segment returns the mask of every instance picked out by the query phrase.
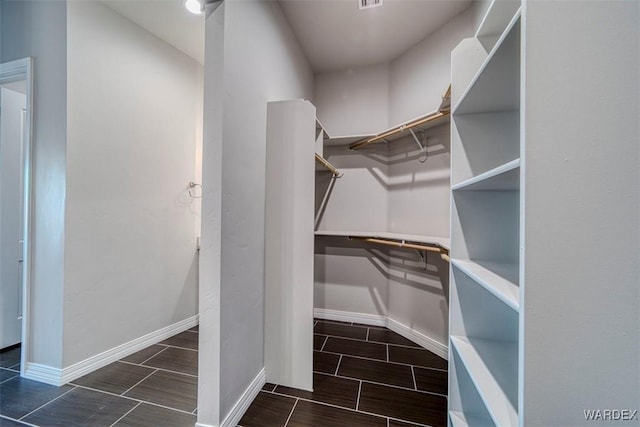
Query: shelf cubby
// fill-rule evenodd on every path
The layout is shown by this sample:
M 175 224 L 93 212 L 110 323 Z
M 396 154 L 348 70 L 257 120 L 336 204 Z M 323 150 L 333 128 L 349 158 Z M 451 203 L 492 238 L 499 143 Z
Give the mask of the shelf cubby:
M 451 262 L 455 269 L 482 286 L 508 306 L 517 312 L 519 309 L 519 291 L 517 269 L 517 265 L 505 263 L 479 262 L 468 260 L 453 259 Z M 454 271 L 454 276 L 458 273 Z
M 486 172 L 452 186 L 452 190 L 469 191 L 511 191 L 520 189 L 520 159 L 515 159 Z
M 453 427 L 473 427 L 480 426 L 484 427 L 495 426 L 487 409 L 483 401 L 458 355 L 456 352 L 450 351 L 450 383 L 449 398 L 450 406 L 449 415 L 450 425 Z
M 493 0 L 489 6 L 485 15 L 477 29 L 475 36 L 482 44 L 487 51 L 491 51 L 495 45 L 504 29 L 506 28 L 513 17 L 517 12 L 520 6 L 520 1 L 514 0 Z

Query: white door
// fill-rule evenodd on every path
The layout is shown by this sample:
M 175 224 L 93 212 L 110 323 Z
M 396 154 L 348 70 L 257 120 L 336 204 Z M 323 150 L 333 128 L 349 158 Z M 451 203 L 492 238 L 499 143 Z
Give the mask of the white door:
M 23 149 L 26 102 L 26 97 L 23 93 L 3 87 L 0 90 L 0 349 L 19 343 L 21 339 L 22 313 L 22 290 L 23 182 Z

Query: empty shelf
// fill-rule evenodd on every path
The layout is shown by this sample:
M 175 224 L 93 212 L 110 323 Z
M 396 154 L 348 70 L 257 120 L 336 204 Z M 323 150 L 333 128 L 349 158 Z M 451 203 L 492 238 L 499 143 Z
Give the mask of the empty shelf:
M 516 311 L 519 311 L 519 288 L 517 284 L 518 278 L 518 264 L 494 263 L 482 262 L 482 264 L 469 260 L 452 259 L 451 264 L 466 275 L 482 286 L 503 302 Z
M 452 186 L 452 190 L 480 191 L 484 190 L 489 191 L 498 191 L 519 190 L 520 176 L 520 159 L 516 159 L 469 179 Z
M 475 37 L 479 39 L 487 51 L 490 51 L 494 46 L 500 35 L 508 25 L 520 6 L 520 1 L 510 0 L 493 0 L 491 3 L 476 32 Z
M 451 343 L 460 358 L 495 424 L 499 426 L 518 426 L 518 415 L 512 400 L 515 400 L 517 393 L 517 343 L 474 339 L 458 336 L 451 336 Z

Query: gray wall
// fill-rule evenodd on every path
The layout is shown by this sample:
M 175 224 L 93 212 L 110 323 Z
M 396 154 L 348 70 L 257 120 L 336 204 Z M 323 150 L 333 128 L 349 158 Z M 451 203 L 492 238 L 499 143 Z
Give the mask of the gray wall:
M 204 170 L 204 188 L 219 188 L 221 178 L 221 194 L 205 192 L 203 226 L 203 245 L 211 247 L 217 228 L 215 214 L 221 208 L 221 260 L 220 299 L 201 309 L 216 310 L 215 305 L 220 304 L 220 394 L 209 399 L 220 398 L 220 421 L 224 418 L 264 365 L 263 354 L 264 296 L 264 232 L 266 128 L 266 104 L 270 101 L 298 98 L 310 99 L 313 92 L 313 75 L 276 1 L 227 1 L 224 7 L 224 41 L 223 74 L 225 98 L 223 102 L 224 116 L 222 124 L 222 177 Z M 203 251 L 203 273 L 201 280 L 210 292 L 215 292 L 217 255 L 213 249 L 205 259 Z M 215 368 L 216 354 L 201 354 L 201 371 Z M 209 167 L 207 150 L 217 151 L 216 140 L 206 136 L 204 144 L 205 168 Z M 215 115 L 206 107 L 205 132 L 217 121 Z M 205 88 L 215 84 L 216 71 L 205 71 Z M 218 421 L 200 417 L 202 424 Z M 215 31 L 208 21 L 206 32 Z
M 66 121 L 67 77 L 66 2 L 18 1 L 3 1 L 1 29 L 2 37 L 1 61 L 5 62 L 29 56 L 34 57 L 34 96 L 36 100 L 34 113 L 33 146 L 35 205 L 33 224 L 32 285 L 31 302 L 32 306 L 30 355 L 26 359 L 32 362 L 56 368 L 62 368 L 63 322 L 64 251 L 64 237 L 66 170 Z
M 64 363 L 65 367 L 195 315 L 197 310 L 196 206 L 187 189 L 188 181 L 196 181 L 195 167 L 198 79 L 199 63 L 99 2 L 70 2 L 67 6 L 67 92 L 67 178 L 65 252 Z

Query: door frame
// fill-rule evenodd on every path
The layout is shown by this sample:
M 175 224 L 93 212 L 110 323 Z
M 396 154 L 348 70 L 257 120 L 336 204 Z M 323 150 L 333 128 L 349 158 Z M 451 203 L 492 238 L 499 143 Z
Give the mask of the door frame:
M 33 192 L 32 147 L 34 102 L 33 95 L 33 59 L 29 57 L 0 64 L 0 85 L 21 80 L 26 80 L 26 131 L 24 132 L 22 176 L 23 188 L 23 226 L 22 235 L 23 239 L 22 268 L 22 320 L 21 343 L 21 375 L 24 376 L 25 367 L 30 355 L 30 302 L 32 270 L 31 262 L 32 258 L 32 222 Z

